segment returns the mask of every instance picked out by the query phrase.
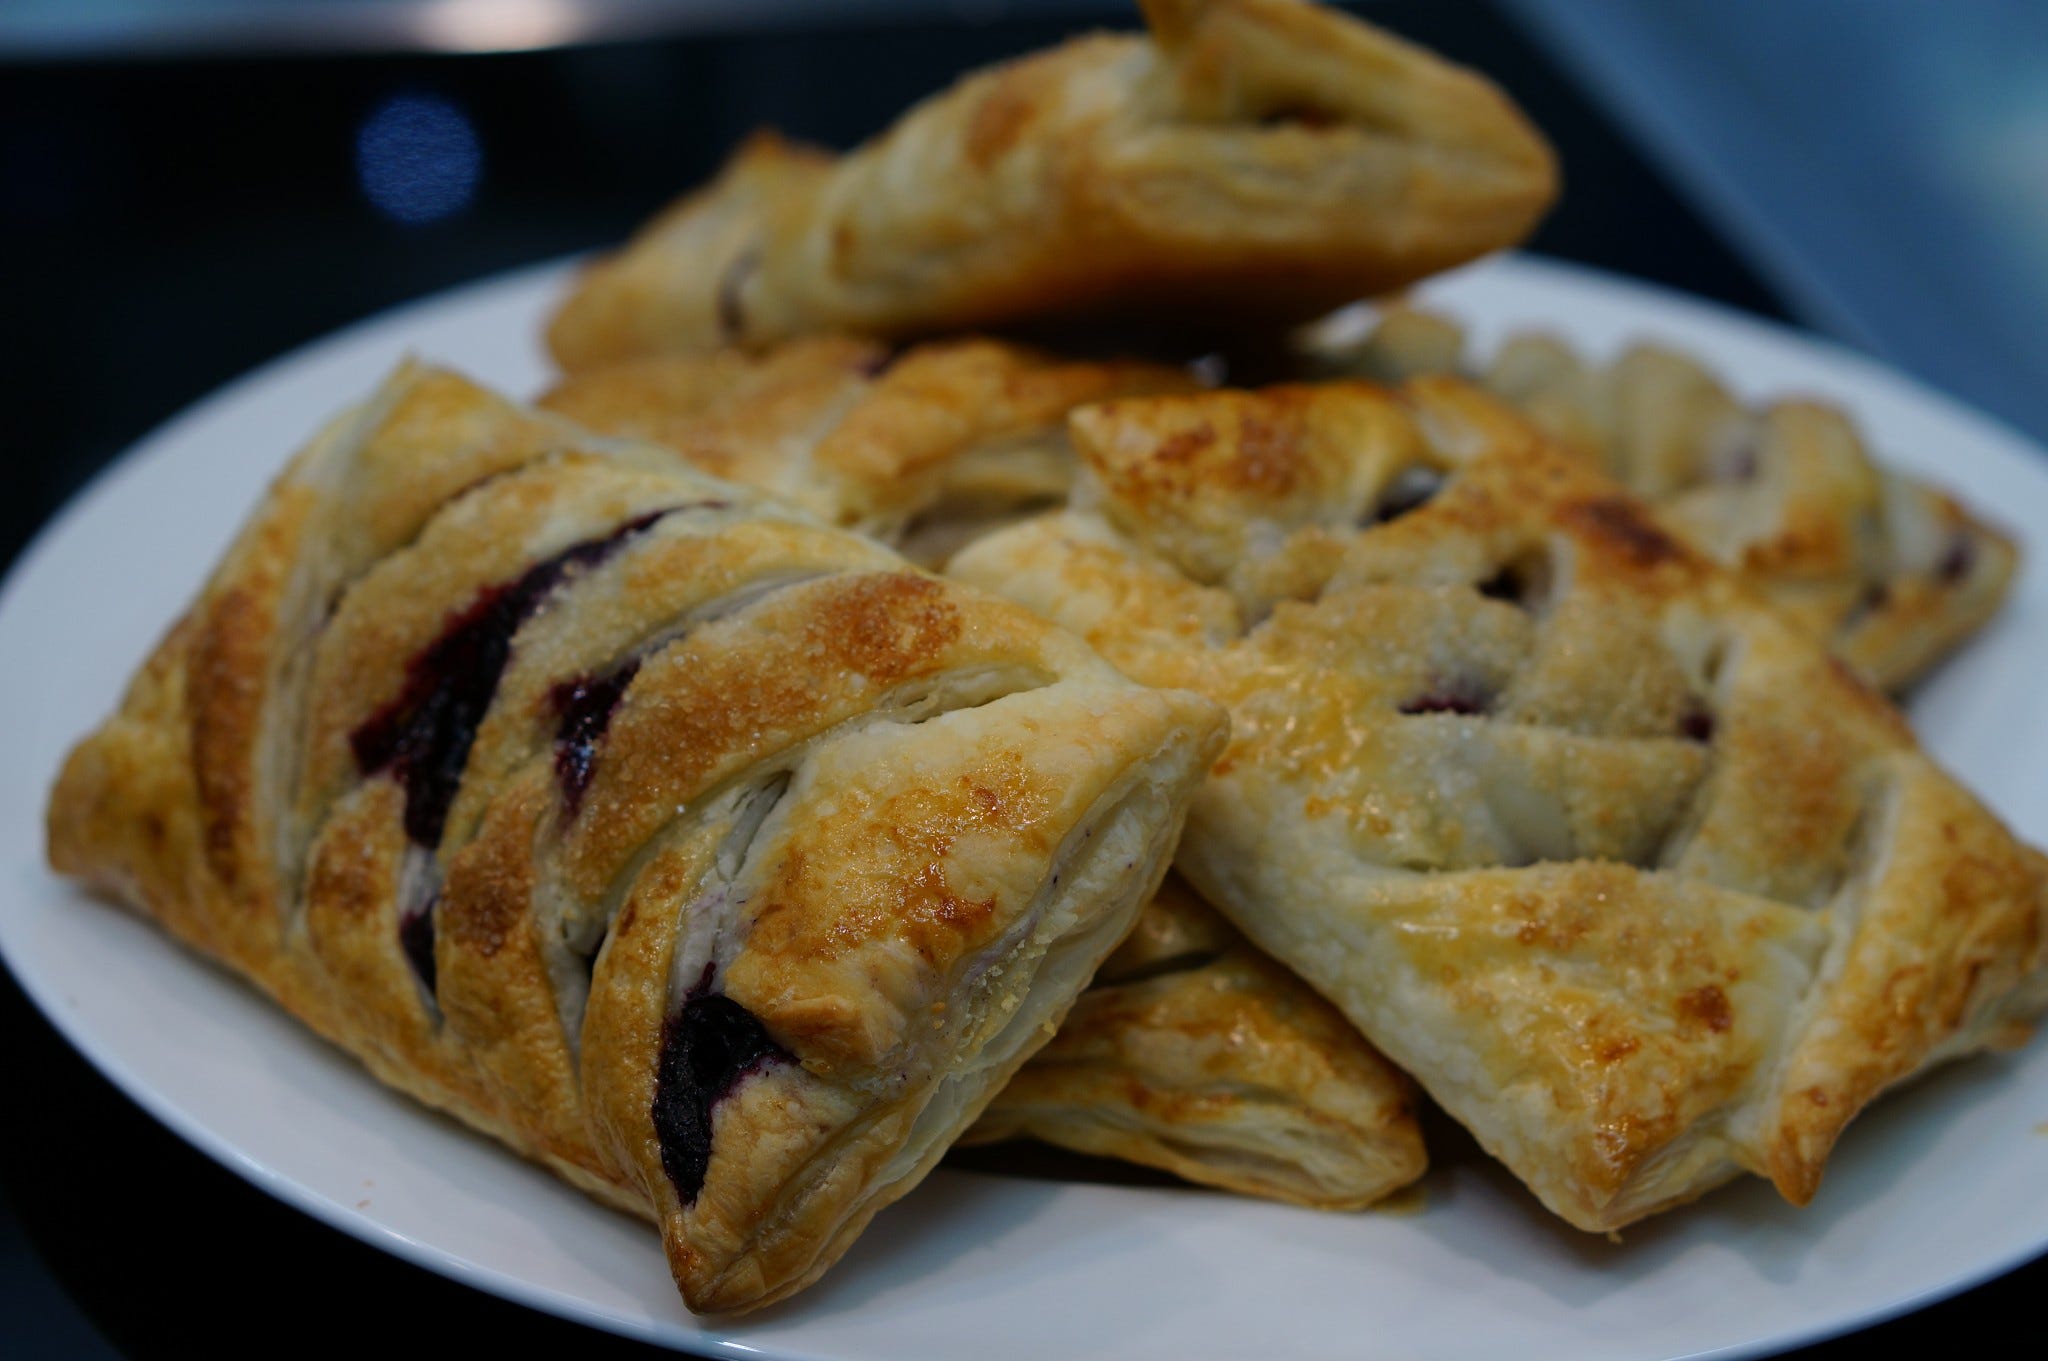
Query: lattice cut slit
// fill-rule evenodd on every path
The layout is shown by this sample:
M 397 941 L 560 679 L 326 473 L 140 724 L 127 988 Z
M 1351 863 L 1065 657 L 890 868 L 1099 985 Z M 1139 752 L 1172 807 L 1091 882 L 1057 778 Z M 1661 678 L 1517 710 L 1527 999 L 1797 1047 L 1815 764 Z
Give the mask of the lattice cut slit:
M 1804 622 L 1863 674 L 1888 691 L 1903 689 L 1983 626 L 1996 611 L 2012 583 L 2018 556 L 2011 538 L 1955 498 L 1926 483 L 1883 466 L 1842 411 L 1803 399 L 1745 406 L 1693 357 L 1663 346 L 1637 345 L 1602 365 L 1552 335 L 1513 336 L 1484 364 L 1467 354 L 1461 328 L 1443 316 L 1395 307 L 1354 340 L 1312 337 L 1304 361 L 1312 372 L 1395 379 L 1466 372 L 1542 426 L 1565 448 L 1651 502 L 1661 524 L 1745 577 L 1752 586 Z

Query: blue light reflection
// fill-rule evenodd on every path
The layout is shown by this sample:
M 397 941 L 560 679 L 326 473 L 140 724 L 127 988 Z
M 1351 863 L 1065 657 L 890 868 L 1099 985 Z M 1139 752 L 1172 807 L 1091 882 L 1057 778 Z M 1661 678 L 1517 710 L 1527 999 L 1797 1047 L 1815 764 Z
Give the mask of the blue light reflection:
M 482 174 L 482 148 L 474 127 L 463 111 L 447 98 L 432 93 L 402 93 L 380 101 L 361 125 L 356 136 L 356 170 L 364 194 L 379 211 L 398 221 L 414 225 L 439 220 L 459 212 L 473 200 Z

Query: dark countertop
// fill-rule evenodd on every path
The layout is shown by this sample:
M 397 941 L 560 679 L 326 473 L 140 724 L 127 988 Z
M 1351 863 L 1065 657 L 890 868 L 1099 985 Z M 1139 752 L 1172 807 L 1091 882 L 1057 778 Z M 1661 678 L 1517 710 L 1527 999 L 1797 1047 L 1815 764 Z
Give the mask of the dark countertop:
M 9 563 L 64 499 L 130 442 L 216 386 L 306 340 L 393 304 L 521 264 L 616 240 L 680 188 L 702 178 L 741 134 L 764 121 L 829 144 L 848 145 L 963 69 L 1055 40 L 1067 23 L 1006 20 L 941 26 L 808 28 L 498 56 L 284 58 L 0 66 L 0 229 L 10 324 L 0 328 L 8 417 L 0 441 L 12 487 L 0 508 L 0 564 Z M 6 978 L 0 976 L 0 1030 L 15 1095 L 0 1126 L 0 1356 L 84 1358 L 273 1355 L 311 1334 L 340 1353 L 404 1353 L 453 1343 L 476 1355 L 562 1347 L 590 1359 L 650 1350 L 510 1305 L 399 1262 L 277 1203 L 168 1134 L 74 1055 Z M 1533 248 L 1654 280 L 1776 318 L 1785 310 L 1541 55 L 1490 7 L 1406 0 L 1367 7 L 1381 22 L 1488 72 L 1511 91 L 1560 148 L 1569 190 Z M 358 137 L 379 108 L 404 97 L 456 113 L 451 154 L 465 154 L 460 123 L 472 130 L 478 173 L 468 199 L 436 220 L 406 223 L 375 207 L 358 176 Z M 2022 1298 L 2048 1287 L 2045 1260 L 1954 1300 L 1798 1356 L 1820 1361 L 1886 1345 L 1921 1351 L 2019 1332 Z

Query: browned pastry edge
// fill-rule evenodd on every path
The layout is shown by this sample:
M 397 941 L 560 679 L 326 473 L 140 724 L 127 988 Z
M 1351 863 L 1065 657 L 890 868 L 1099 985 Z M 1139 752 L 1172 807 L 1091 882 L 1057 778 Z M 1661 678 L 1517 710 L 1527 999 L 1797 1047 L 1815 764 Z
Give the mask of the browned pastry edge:
M 960 1142 L 981 1143 L 1028 1136 L 1085 1154 L 1112 1157 L 1167 1171 L 1193 1183 L 1318 1209 L 1345 1210 L 1369 1206 L 1420 1177 L 1428 1166 L 1410 1082 L 1369 1045 L 1345 1018 L 1288 971 L 1258 952 L 1178 878 L 1170 875 L 1126 941 L 1104 964 L 1050 1043 L 1019 1071 Z
M 1550 203 L 1557 179 L 1551 152 L 1493 85 L 1346 15 L 1295 0 L 1154 0 L 1143 7 L 1155 38 L 1092 36 L 975 74 L 908 112 L 887 134 L 841 158 L 756 135 L 711 184 L 662 213 L 621 252 L 588 269 L 549 327 L 550 348 L 569 371 L 665 350 L 768 344 L 826 330 L 901 338 L 1071 318 L 1171 314 L 1207 324 L 1301 321 L 1516 242 Z

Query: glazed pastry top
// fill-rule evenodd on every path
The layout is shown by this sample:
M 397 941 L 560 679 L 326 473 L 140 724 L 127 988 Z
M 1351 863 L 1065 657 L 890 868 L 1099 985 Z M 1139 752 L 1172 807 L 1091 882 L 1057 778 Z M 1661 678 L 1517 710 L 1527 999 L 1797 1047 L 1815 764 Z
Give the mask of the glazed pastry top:
M 1637 344 L 1606 365 L 1594 364 L 1551 335 L 1527 334 L 1511 338 L 1474 376 L 1580 455 L 1650 503 L 1662 527 L 1736 571 L 1784 612 L 1828 639 L 1834 652 L 1884 689 L 1901 690 L 1977 631 L 1996 611 L 2011 585 L 2019 556 L 2010 538 L 1949 495 L 1878 462 L 1844 411 L 1820 401 L 1797 398 L 1749 408 L 1739 402 L 1695 359 L 1666 347 Z M 1458 326 L 1435 314 L 1392 307 L 1354 343 L 1311 345 L 1307 366 L 1317 371 L 1389 380 L 1472 368 Z

